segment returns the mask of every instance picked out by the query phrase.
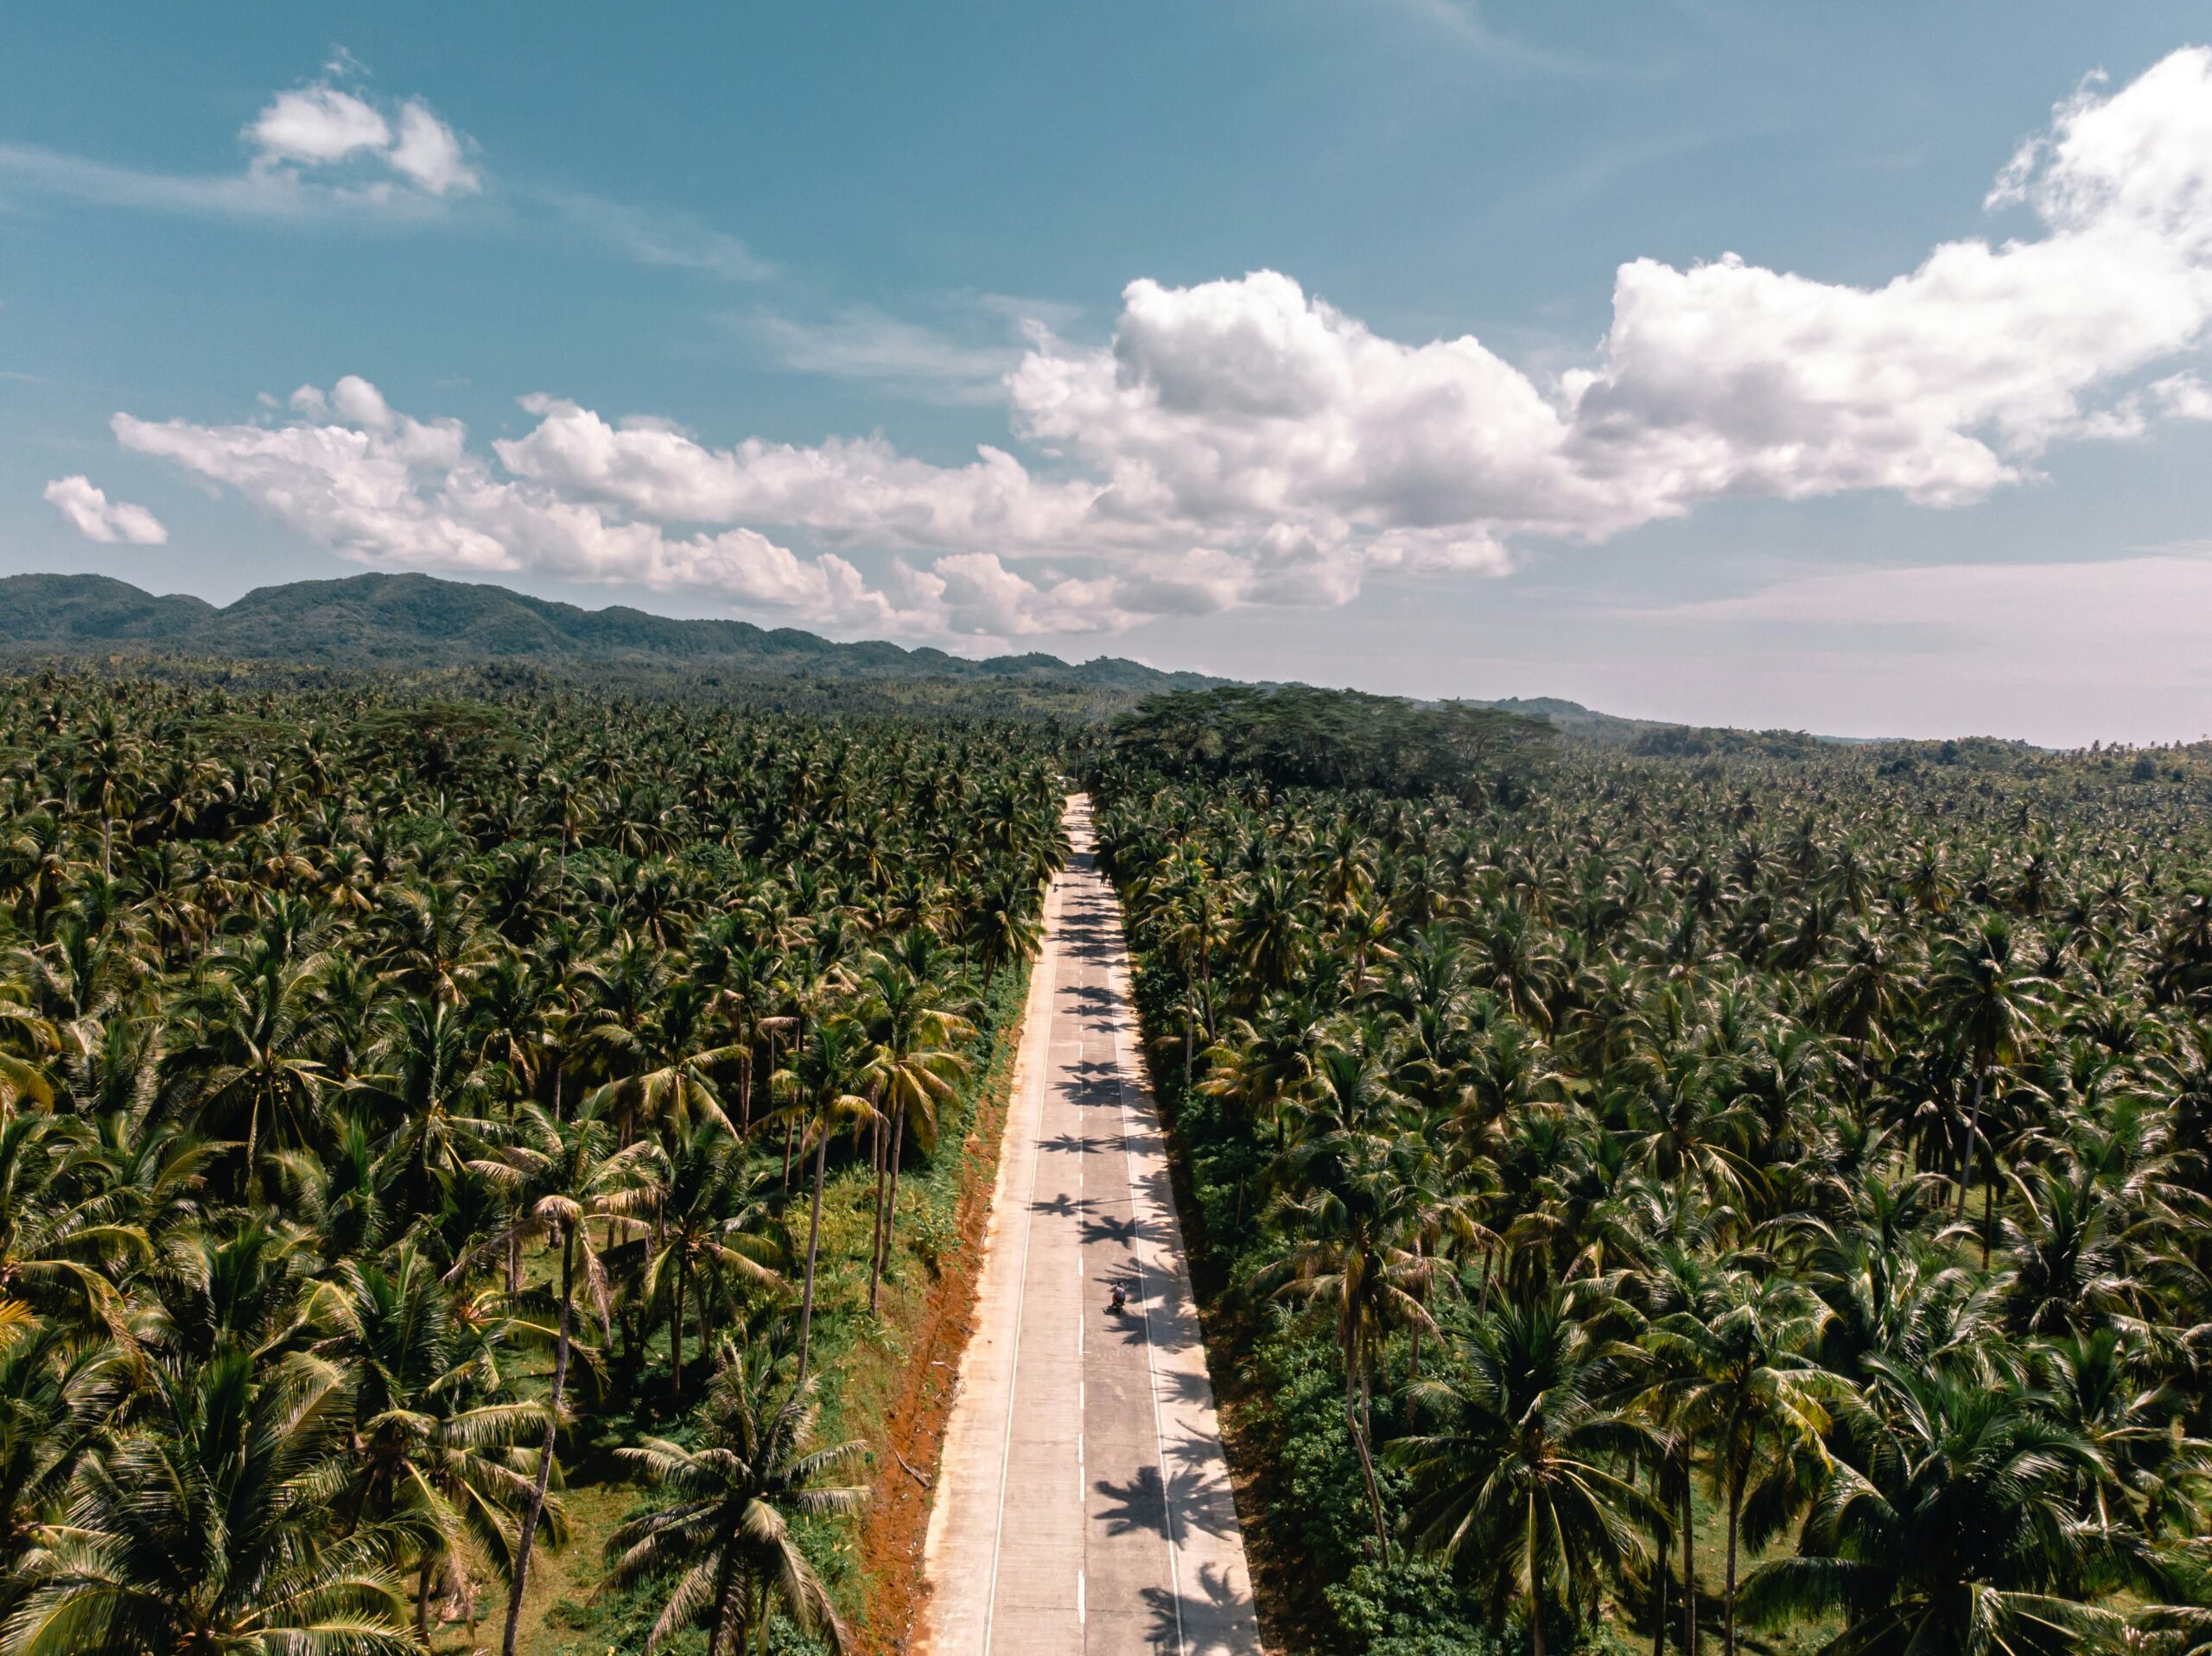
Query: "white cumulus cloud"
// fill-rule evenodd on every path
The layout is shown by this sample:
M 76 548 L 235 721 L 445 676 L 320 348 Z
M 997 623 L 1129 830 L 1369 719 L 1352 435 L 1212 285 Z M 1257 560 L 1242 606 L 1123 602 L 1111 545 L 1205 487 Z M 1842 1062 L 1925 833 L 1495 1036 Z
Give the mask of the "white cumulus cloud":
M 448 215 L 454 201 L 483 192 L 484 178 L 469 159 L 472 145 L 418 98 L 384 101 L 345 83 L 356 68 L 343 54 L 320 79 L 274 94 L 240 132 L 247 164 L 229 173 L 181 174 L 123 166 L 31 145 L 0 143 L 0 182 L 66 199 L 138 210 L 212 216 L 238 220 L 425 222 Z
M 748 528 L 682 537 L 527 483 L 501 478 L 467 447 L 465 428 L 452 420 L 422 421 L 392 412 L 372 384 L 349 376 L 327 396 L 307 387 L 292 400 L 306 415 L 284 427 L 149 422 L 118 414 L 112 426 L 124 448 L 171 460 L 200 476 L 231 487 L 269 515 L 344 555 L 373 565 L 506 573 L 531 569 L 575 581 L 631 582 L 659 591 L 705 590 L 748 607 L 818 624 L 910 631 L 930 626 L 929 618 L 905 615 L 842 557 L 803 558 Z
M 255 173 L 294 174 L 354 162 L 365 165 L 367 191 L 387 194 L 396 186 L 440 197 L 477 193 L 482 180 L 467 161 L 464 141 L 419 98 L 410 98 L 387 114 L 362 95 L 326 79 L 276 94 L 245 130 Z
M 86 538 L 99 542 L 143 545 L 164 545 L 168 539 L 166 528 L 147 508 L 126 502 L 112 501 L 85 475 L 73 475 L 51 480 L 43 490 L 43 499 L 56 507 Z
M 419 187 L 437 196 L 480 190 L 480 180 L 466 161 L 463 145 L 453 129 L 437 118 L 421 100 L 410 100 L 400 111 L 397 138 L 385 157 L 391 168 Z
M 247 135 L 259 157 L 266 162 L 289 162 L 321 166 L 338 162 L 363 150 L 385 151 L 392 145 L 392 132 L 385 117 L 361 98 L 326 83 L 279 93 L 265 106 L 248 129 Z
M 2031 477 L 2055 442 L 2135 438 L 2162 421 L 2212 416 L 2212 397 L 2192 362 L 2212 327 L 2212 49 L 2178 50 L 2119 91 L 2087 83 L 1999 173 L 1987 206 L 2031 217 L 2029 234 L 1949 241 L 1885 285 L 1853 288 L 1725 256 L 1686 270 L 1637 259 L 1617 272 L 1612 323 L 1583 367 L 1539 379 L 1471 338 L 1395 341 L 1272 270 L 1182 288 L 1135 280 L 1105 345 L 1071 345 L 1038 320 L 1001 382 L 1014 442 L 950 466 L 911 457 L 881 437 L 714 446 L 661 419 L 615 420 L 555 397 L 524 399 L 536 425 L 477 455 L 458 424 L 397 416 L 360 379 L 295 396 L 296 422 L 278 429 L 116 421 L 126 446 L 168 455 L 352 556 L 693 587 L 837 625 L 1006 636 L 1112 630 L 1153 615 L 1205 614 L 1245 604 L 1341 604 L 1375 571 L 1500 572 L 1526 540 L 1599 541 L 1727 495 L 1794 498 L 1880 488 L 1933 507 L 1960 505 Z M 830 372 L 915 361 L 918 336 L 873 316 L 784 342 Z M 288 111 L 285 143 L 385 154 L 365 121 L 338 105 Z M 839 553 L 897 555 L 879 587 Z M 765 537 L 772 530 L 830 549 L 802 558 Z

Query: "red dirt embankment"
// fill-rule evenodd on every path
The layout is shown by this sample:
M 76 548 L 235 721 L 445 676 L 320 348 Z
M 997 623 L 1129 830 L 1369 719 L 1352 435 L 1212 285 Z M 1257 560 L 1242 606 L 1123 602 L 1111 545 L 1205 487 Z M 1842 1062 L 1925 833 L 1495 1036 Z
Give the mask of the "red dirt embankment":
M 915 1637 L 926 1592 L 923 1558 L 935 1484 L 962 1357 L 971 1335 L 994 1187 L 1022 1030 L 1019 1019 L 999 1043 L 976 1118 L 963 1145 L 962 1188 L 956 1209 L 957 1247 L 944 1249 L 944 1262 L 921 1295 L 893 1313 L 902 1351 L 896 1374 L 883 1377 L 891 1397 L 883 1416 L 887 1454 L 879 1459 L 860 1536 L 861 1564 L 867 1586 L 856 1628 L 856 1649 L 865 1656 L 905 1656 Z

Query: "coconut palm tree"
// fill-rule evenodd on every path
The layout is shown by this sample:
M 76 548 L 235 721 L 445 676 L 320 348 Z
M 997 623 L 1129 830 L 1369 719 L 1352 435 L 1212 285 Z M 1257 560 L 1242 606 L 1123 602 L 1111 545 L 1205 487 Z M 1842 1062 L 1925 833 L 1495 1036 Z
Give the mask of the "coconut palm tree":
M 1360 1463 L 1378 1549 L 1387 1551 L 1389 1540 L 1371 1445 L 1370 1399 L 1375 1361 L 1389 1330 L 1395 1327 L 1433 1330 L 1435 1324 L 1424 1302 L 1439 1266 L 1432 1247 L 1441 1228 L 1435 1195 L 1425 1177 L 1432 1163 L 1417 1139 L 1393 1139 L 1355 1128 L 1339 1128 L 1300 1145 L 1293 1156 L 1292 1187 L 1302 1193 L 1291 1204 L 1282 1250 L 1262 1274 L 1261 1284 L 1328 1313 L 1344 1373 L 1344 1418 Z
M 320 954 L 289 959 L 284 949 L 257 937 L 240 954 L 219 957 L 188 999 L 197 1037 L 172 1051 L 174 1069 L 200 1077 L 198 1114 L 203 1132 L 238 1143 L 244 1181 L 257 1181 L 264 1144 L 287 1150 L 310 1144 L 321 1126 L 329 1080 L 327 1068 L 310 1054 L 318 1011 L 317 989 L 325 962 Z
M 811 1147 L 812 1164 L 808 1238 L 803 1282 L 798 1367 L 798 1383 L 807 1377 L 829 1139 L 842 1128 L 874 1120 L 875 1106 L 857 1089 L 864 1083 L 869 1060 L 865 1030 L 855 1018 L 842 1013 L 814 1021 L 802 1045 L 774 1077 L 774 1083 L 788 1101 L 785 1107 L 790 1119 L 802 1128 L 802 1145 Z
M 1571 1295 L 1552 1288 L 1479 1315 L 1452 1349 L 1446 1375 L 1414 1383 L 1409 1396 L 1420 1427 L 1392 1444 L 1389 1455 L 1411 1481 L 1409 1526 L 1416 1546 L 1471 1571 L 1496 1601 L 1515 1601 L 1538 1656 L 1546 1652 L 1548 1607 L 1587 1615 L 1607 1577 L 1619 1579 L 1639 1569 L 1649 1551 L 1638 1526 L 1663 1529 L 1667 1519 L 1652 1500 L 1615 1468 L 1653 1450 L 1647 1429 L 1608 1399 L 1636 1361 L 1631 1349 L 1604 1338 L 1577 1316 Z
M 1871 1358 L 1868 1392 L 1838 1412 L 1850 1444 L 1834 1467 L 1808 1519 L 1797 1556 L 1764 1563 L 1744 1583 L 1743 1612 L 1756 1626 L 1790 1615 L 1841 1614 L 1847 1626 L 1827 1648 L 1839 1656 L 1964 1656 L 2079 1651 L 2117 1633 L 2115 1616 L 2082 1602 L 2082 1583 L 2091 1559 L 2072 1522 L 2067 1491 L 2076 1478 L 2098 1474 L 2096 1454 L 2082 1438 L 2041 1413 L 2024 1386 L 1982 1368 L 1951 1364 L 1909 1368 Z
M 2014 1059 L 2024 1035 L 2045 1011 L 2049 982 L 2030 971 L 2019 957 L 2023 951 L 2010 922 L 2000 914 L 1988 917 L 1946 949 L 1929 989 L 1936 1018 L 1969 1063 L 1973 1078 L 1972 1102 L 1959 1153 L 1955 1211 L 1962 1215 L 1972 1159 L 1980 1141 L 1980 1125 L 1987 1075 L 1993 1067 Z M 1993 1202 L 1996 1171 L 1993 1155 L 1986 1183 L 1986 1201 Z
M 408 1170 L 420 1194 L 441 1174 L 449 1174 L 462 1166 L 468 1148 L 491 1134 L 489 1082 L 470 1043 L 467 1019 L 458 1007 L 436 999 L 409 998 L 386 1017 L 382 1035 L 368 1056 L 373 1069 L 356 1081 L 357 1094 L 387 1132 L 383 1147 Z
M 903 962 L 878 955 L 867 961 L 858 979 L 855 1013 L 867 1046 L 856 1086 L 873 1101 L 876 1114 L 876 1202 L 869 1291 L 870 1310 L 877 1310 L 879 1282 L 895 1234 L 899 1177 L 905 1139 L 910 1127 L 925 1155 L 936 1152 L 939 1110 L 957 1097 L 957 1082 L 970 1067 L 954 1044 L 974 1035 L 974 1025 L 944 1006 L 936 987 Z M 882 1143 L 885 1120 L 890 1123 L 889 1144 Z
M 397 1656 L 419 1649 L 408 1627 L 396 1566 L 423 1543 L 417 1528 L 404 1520 L 364 1522 L 340 1534 L 330 1529 L 330 1497 L 350 1475 L 353 1399 L 342 1367 L 297 1353 L 270 1367 L 241 1350 L 180 1367 L 156 1365 L 149 1373 L 145 1417 L 87 1457 L 71 1487 L 67 1518 L 24 1562 L 28 1590 L 0 1631 L 10 1649 L 30 1656 L 156 1651 L 283 1650 L 313 1656 Z
M 700 1413 L 701 1438 L 692 1445 L 657 1438 L 618 1451 L 645 1482 L 674 1498 L 625 1523 L 607 1541 L 609 1588 L 673 1578 L 668 1598 L 648 1638 L 647 1649 L 657 1649 L 684 1627 L 705 1627 L 708 1656 L 743 1650 L 750 1641 L 766 1653 L 772 1617 L 780 1612 L 800 1631 L 842 1653 L 849 1637 L 825 1586 L 792 1532 L 794 1518 L 855 1511 L 866 1495 L 861 1487 L 826 1485 L 823 1480 L 864 1450 L 857 1441 L 818 1447 L 814 1437 L 819 1412 L 810 1382 L 778 1391 L 768 1363 L 725 1345 L 713 1388 Z
M 1693 1304 L 1661 1319 L 1646 1338 L 1656 1358 L 1675 1367 L 1678 1377 L 1661 1384 L 1667 1415 L 1701 1446 L 1726 1511 L 1726 1552 L 1723 1606 L 1724 1651 L 1734 1656 L 1738 1551 L 1748 1498 L 1763 1538 L 1780 1530 L 1796 1503 L 1807 1457 L 1826 1459 L 1823 1439 L 1830 1424 L 1826 1401 L 1842 1391 L 1819 1365 L 1815 1355 L 1830 1314 L 1818 1299 L 1787 1278 L 1732 1272 L 1720 1277 Z
M 403 1246 L 391 1266 L 350 1262 L 317 1293 L 311 1316 L 329 1332 L 314 1348 L 319 1355 L 343 1363 L 353 1380 L 354 1442 L 346 1487 L 337 1501 L 349 1522 L 412 1520 L 424 1538 L 416 1562 L 415 1630 L 427 1642 L 430 1594 L 442 1575 L 458 1576 L 466 1593 L 467 1554 L 503 1577 L 512 1570 L 520 1514 L 532 1500 L 532 1468 L 524 1444 L 540 1441 L 550 1413 L 545 1402 L 503 1395 L 491 1348 L 456 1325 L 453 1292 L 421 1253 Z M 560 1503 L 548 1495 L 541 1502 L 540 1524 L 556 1544 L 564 1536 L 566 1518 Z
M 551 1242 L 560 1252 L 553 1366 L 536 1469 L 519 1525 L 503 1640 L 503 1656 L 514 1656 L 531 1558 L 545 1504 L 572 1353 L 576 1289 L 580 1277 L 603 1330 L 609 1317 L 609 1281 L 591 1232 L 591 1221 L 601 1220 L 609 1231 L 642 1229 L 637 1215 L 651 1208 L 664 1158 L 658 1144 L 648 1139 L 619 1146 L 612 1124 L 588 1111 L 564 1122 L 532 1103 L 519 1112 L 514 1140 L 469 1164 L 478 1175 L 516 1198 L 516 1217 L 507 1232 L 491 1240 L 490 1246 L 502 1248 L 526 1241 Z
M 41 1323 L 21 1302 L 0 1301 L 0 1627 L 29 1585 L 28 1563 L 51 1534 L 47 1519 L 61 1508 L 86 1455 L 98 1448 L 129 1393 L 128 1362 L 113 1343 L 78 1340 L 59 1327 Z
M 788 1285 L 778 1268 L 784 1251 L 767 1232 L 769 1170 L 755 1163 L 751 1149 L 711 1122 L 699 1122 L 676 1142 L 661 1189 L 638 1292 L 647 1301 L 667 1301 L 670 1318 L 671 1403 L 682 1395 L 688 1287 L 699 1285 L 702 1350 L 714 1348 L 714 1309 L 731 1277 L 755 1290 L 780 1295 Z

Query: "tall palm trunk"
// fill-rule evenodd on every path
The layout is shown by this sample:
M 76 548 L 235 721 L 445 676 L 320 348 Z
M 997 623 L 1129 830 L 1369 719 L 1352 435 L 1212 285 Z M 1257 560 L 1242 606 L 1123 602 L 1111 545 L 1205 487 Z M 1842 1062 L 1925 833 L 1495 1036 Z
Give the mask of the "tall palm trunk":
M 1698 1647 L 1697 1593 L 1694 1558 L 1694 1522 L 1693 1475 L 1694 1464 L 1693 1443 L 1686 1437 L 1684 1443 L 1684 1476 L 1682 1499 L 1684 1656 L 1696 1656 Z
M 887 1177 L 886 1166 L 887 1138 L 884 1121 L 879 1109 L 872 1126 L 872 1159 L 874 1187 L 873 1195 L 869 1309 L 873 1315 L 878 1309 L 878 1292 L 884 1245 L 884 1220 Z
M 721 1656 L 729 1602 L 734 1587 L 731 1563 L 734 1549 L 726 1549 L 722 1564 L 718 1575 L 713 1607 L 709 1627 L 708 1656 Z
M 1732 1475 L 1730 1482 L 1724 1611 L 1724 1656 L 1735 1656 L 1735 1608 L 1738 1545 L 1744 1475 L 1738 1471 Z
M 1669 1571 L 1669 1536 L 1664 1526 L 1660 1526 L 1656 1543 L 1656 1566 L 1653 1579 L 1655 1596 L 1654 1627 L 1652 1656 L 1665 1656 L 1669 1591 L 1671 1580 Z
M 1985 1198 L 1980 1240 L 1980 1267 L 1985 1275 L 1989 1270 L 1995 1225 L 1994 1210 L 1994 1191 L 1999 1175 L 1993 1145 L 1990 1145 L 1985 1157 Z
M 245 1145 L 245 1175 L 247 1190 L 257 1199 L 260 1194 L 257 1160 L 257 1146 L 262 1105 L 261 1094 L 257 1090 L 250 1115 L 248 1133 Z
M 671 1405 L 677 1404 L 681 1398 L 685 1317 L 685 1262 L 680 1248 L 677 1253 L 673 1298 L 671 1348 Z
M 1378 1545 L 1378 1557 L 1387 1557 L 1388 1541 L 1384 1513 L 1372 1456 L 1361 1418 L 1359 1405 L 1359 1367 L 1355 1352 L 1347 1351 L 1347 1381 L 1344 1405 L 1345 1421 L 1359 1459 Z
M 536 1534 L 544 1508 L 570 1355 L 573 1309 L 574 1232 L 572 1224 L 563 1223 L 561 1295 L 550 1399 L 538 1465 L 519 1533 L 502 1646 L 503 1656 L 515 1656 L 520 1614 Z
M 884 1206 L 881 1234 L 870 1287 L 870 1309 L 874 1312 L 877 1304 L 878 1283 L 895 1238 L 895 1222 L 898 1203 L 905 1115 L 902 1110 L 894 1120 L 892 1143 L 889 1153 L 889 1177 L 887 1198 Z
M 1987 1068 L 1978 1063 L 1975 1069 L 1972 1102 L 1966 1138 L 1958 1158 L 1958 1176 L 1954 1219 L 1962 1218 L 1975 1143 L 1978 1136 Z
M 1541 1593 L 1543 1547 L 1533 1502 L 1525 1512 L 1523 1528 L 1523 1551 L 1528 1577 L 1528 1615 L 1534 1656 L 1544 1656 L 1545 1643 L 1541 1607 Z
M 814 1166 L 808 1252 L 804 1280 L 801 1334 L 798 1354 L 798 1382 L 803 1387 L 807 1374 L 823 1200 L 828 1133 L 826 1122 L 817 1139 Z
M 712 1363 L 715 1348 L 714 1303 L 721 1288 L 719 1266 L 710 1255 L 702 1268 L 699 1307 L 702 1354 L 703 1361 Z

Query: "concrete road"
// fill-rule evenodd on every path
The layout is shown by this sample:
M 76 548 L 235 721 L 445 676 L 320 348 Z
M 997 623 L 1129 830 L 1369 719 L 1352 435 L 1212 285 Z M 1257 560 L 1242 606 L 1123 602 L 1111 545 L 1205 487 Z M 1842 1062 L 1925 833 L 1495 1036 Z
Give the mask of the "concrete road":
M 930 1590 L 922 1647 L 936 1656 L 1012 1656 L 1058 1652 L 1255 1655 L 1262 1648 L 1156 1114 L 1143 1082 L 1119 904 L 1092 864 L 1089 800 L 1077 795 L 1068 811 L 1076 857 L 1047 896 L 1046 942 L 1034 971 L 990 1223 L 976 1331 L 964 1355 L 925 1551 Z M 1124 1313 L 1109 1310 L 1115 1284 L 1128 1294 Z

